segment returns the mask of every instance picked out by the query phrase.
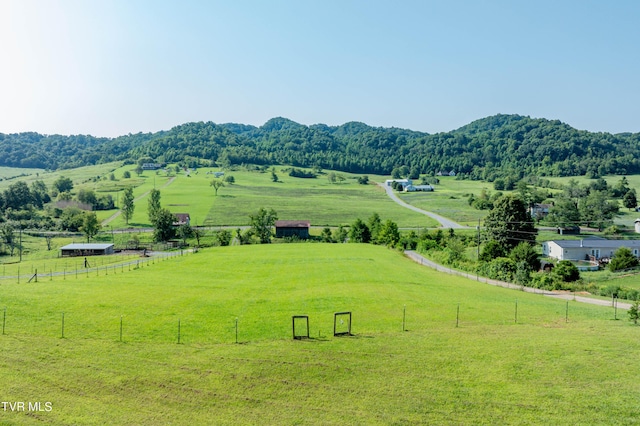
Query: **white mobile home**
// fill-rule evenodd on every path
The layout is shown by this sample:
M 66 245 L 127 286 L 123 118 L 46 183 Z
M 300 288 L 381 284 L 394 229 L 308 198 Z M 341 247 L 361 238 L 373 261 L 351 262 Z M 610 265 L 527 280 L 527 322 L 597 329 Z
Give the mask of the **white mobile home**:
M 560 260 L 586 260 L 593 259 L 598 260 L 602 258 L 611 258 L 617 249 L 624 247 L 628 248 L 636 256 L 640 256 L 640 240 L 611 240 L 599 238 L 589 238 L 580 240 L 559 240 L 547 241 L 542 244 L 543 255 Z

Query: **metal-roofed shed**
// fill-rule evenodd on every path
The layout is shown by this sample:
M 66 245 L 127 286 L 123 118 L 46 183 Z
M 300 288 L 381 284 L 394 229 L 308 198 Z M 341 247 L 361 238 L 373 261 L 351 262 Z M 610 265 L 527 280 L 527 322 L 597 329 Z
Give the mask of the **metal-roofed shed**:
M 72 243 L 61 248 L 61 256 L 84 256 L 105 255 L 114 253 L 114 244 L 110 243 Z

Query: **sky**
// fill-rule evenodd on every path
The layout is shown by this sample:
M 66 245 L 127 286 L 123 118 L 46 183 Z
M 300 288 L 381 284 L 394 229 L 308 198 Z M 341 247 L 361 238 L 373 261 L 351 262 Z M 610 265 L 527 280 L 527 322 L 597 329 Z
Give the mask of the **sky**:
M 45 134 L 87 134 L 110 137 L 133 133 L 166 130 L 186 122 L 203 121 L 244 123 L 259 126 L 274 117 L 285 117 L 305 125 L 320 123 L 337 125 L 356 120 L 374 126 L 406 128 L 431 133 L 452 131 L 474 120 L 501 113 L 560 120 L 578 129 L 599 132 L 640 132 L 640 1 L 630 0 L 402 0 L 248 0 L 206 1 L 184 0 L 0 0 L 0 134 L 33 131 Z

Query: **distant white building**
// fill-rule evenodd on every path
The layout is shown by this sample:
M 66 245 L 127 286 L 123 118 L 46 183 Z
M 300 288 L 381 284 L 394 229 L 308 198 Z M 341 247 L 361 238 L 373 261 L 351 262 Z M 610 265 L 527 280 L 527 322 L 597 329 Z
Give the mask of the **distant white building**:
M 640 233 L 640 218 L 636 219 L 634 223 L 635 223 L 635 231 L 636 233 Z
M 628 248 L 636 257 L 640 256 L 640 240 L 610 240 L 602 238 L 590 238 L 579 240 L 559 240 L 547 241 L 542 244 L 542 249 L 543 255 L 560 260 L 586 260 L 593 259 L 598 260 L 602 258 L 611 258 L 617 249 L 624 247 Z
M 163 165 L 159 163 L 143 163 L 142 165 L 142 169 L 145 170 L 155 170 L 159 169 L 163 167 Z
M 404 192 L 430 192 L 434 191 L 434 190 L 433 186 L 429 185 L 414 185 L 410 184 L 404 187 Z
M 407 186 L 412 185 L 412 180 L 410 179 L 390 179 L 385 181 L 385 185 L 389 187 L 391 187 L 393 184 L 395 182 L 401 185 L 404 191 Z

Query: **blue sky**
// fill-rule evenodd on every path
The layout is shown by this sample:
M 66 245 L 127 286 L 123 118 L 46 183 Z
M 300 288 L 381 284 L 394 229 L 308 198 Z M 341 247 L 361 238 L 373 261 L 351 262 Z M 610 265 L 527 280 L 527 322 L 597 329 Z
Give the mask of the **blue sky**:
M 350 121 L 361 121 L 373 126 L 400 127 L 432 133 L 452 130 L 480 118 L 499 113 L 558 119 L 579 129 L 608 132 L 640 132 L 640 1 L 545 0 L 527 1 L 453 1 L 300 0 L 280 1 L 0 0 L 0 133 L 35 131 L 47 134 L 87 134 L 107 136 L 162 130 L 190 121 L 234 122 L 257 125 L 279 115 L 304 124 L 324 123 L 335 126 Z

